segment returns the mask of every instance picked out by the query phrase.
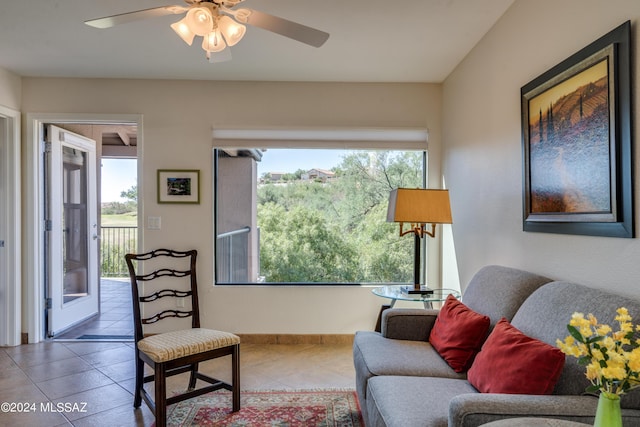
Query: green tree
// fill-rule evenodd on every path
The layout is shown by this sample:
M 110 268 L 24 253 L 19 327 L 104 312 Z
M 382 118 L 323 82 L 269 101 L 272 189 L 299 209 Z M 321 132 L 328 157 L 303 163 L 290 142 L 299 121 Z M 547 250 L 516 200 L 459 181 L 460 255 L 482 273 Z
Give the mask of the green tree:
M 124 203 L 118 202 L 107 202 L 102 204 L 101 211 L 101 215 L 118 215 L 126 213 L 130 211 L 130 209 L 128 205 Z
M 101 211 L 101 215 L 120 215 L 135 212 L 137 211 L 137 185 L 136 185 L 120 193 L 120 197 L 127 199 L 127 202 L 107 202 L 102 204 Z
M 387 205 L 379 204 L 367 214 L 363 220 L 359 232 L 351 233 L 350 238 L 355 246 L 359 248 L 359 267 L 360 275 L 359 280 L 365 282 L 406 282 L 412 280 L 413 270 L 413 246 L 414 240 L 409 236 L 399 237 L 399 224 L 386 222 Z
M 341 198 L 340 213 L 345 227 L 356 227 L 361 223 L 362 218 L 381 204 L 387 205 L 390 191 L 398 187 L 416 188 L 421 186 L 422 178 L 421 154 L 412 152 L 401 153 L 382 151 L 377 152 L 355 152 L 344 157 L 342 162 L 337 168 L 341 177 L 336 184 L 339 189 L 337 197 Z
M 261 207 L 258 217 L 261 233 L 261 245 L 260 254 L 261 272 L 265 277 L 266 282 L 350 282 L 355 280 L 355 273 L 357 266 L 353 249 L 343 238 L 339 230 L 331 227 L 318 212 L 300 205 L 287 212 L 284 207 L 273 203 L 269 203 Z
M 120 197 L 123 198 L 127 199 L 128 201 L 137 202 L 138 191 L 137 186 L 138 185 L 133 186 L 127 190 L 123 191 L 120 193 Z
M 303 205 L 321 211 L 328 209 L 331 202 L 331 189 L 324 187 L 321 183 L 309 182 L 289 182 L 284 185 L 277 185 L 269 184 L 260 186 L 258 192 L 258 205 L 262 205 L 271 202 L 275 203 L 284 207 L 287 211 L 291 210 L 294 206 Z
M 343 157 L 341 163 L 333 169 L 338 178 L 328 183 L 290 181 L 282 185 L 261 185 L 258 192 L 258 222 L 261 229 L 261 248 L 260 252 L 261 274 L 270 282 L 411 282 L 413 270 L 413 238 L 398 236 L 398 224 L 386 222 L 389 193 L 393 189 L 400 187 L 416 188 L 422 185 L 422 154 L 413 152 L 382 152 L 353 152 Z
M 398 224 L 385 222 L 390 191 L 398 187 L 413 188 L 420 187 L 422 182 L 422 153 L 378 151 L 379 152 L 356 152 L 345 156 L 338 167 L 340 178 L 335 185 L 338 189 L 335 196 L 339 201 L 336 205 L 342 228 L 350 235 L 349 240 L 358 247 L 360 270 L 361 274 L 360 281 L 371 282 L 406 282 L 412 280 L 413 264 L 413 239 L 398 236 Z

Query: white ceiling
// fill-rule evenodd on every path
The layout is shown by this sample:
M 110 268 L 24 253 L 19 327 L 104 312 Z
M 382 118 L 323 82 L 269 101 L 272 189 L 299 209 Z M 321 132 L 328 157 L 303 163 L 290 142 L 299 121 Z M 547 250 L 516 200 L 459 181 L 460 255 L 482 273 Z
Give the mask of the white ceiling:
M 240 7 L 252 8 L 328 32 L 332 35 L 323 47 L 314 48 L 255 27 L 249 27 L 244 38 L 232 49 L 233 61 L 212 64 L 205 60 L 198 38 L 190 48 L 168 26 L 182 17 L 176 15 L 152 18 L 101 30 L 84 25 L 85 20 L 137 10 L 173 4 L 183 5 L 182 0 L 107 0 L 0 0 L 0 67 L 23 76 L 221 80 L 375 82 L 442 82 L 515 0 L 408 0 L 395 2 L 387 0 L 246 0 Z

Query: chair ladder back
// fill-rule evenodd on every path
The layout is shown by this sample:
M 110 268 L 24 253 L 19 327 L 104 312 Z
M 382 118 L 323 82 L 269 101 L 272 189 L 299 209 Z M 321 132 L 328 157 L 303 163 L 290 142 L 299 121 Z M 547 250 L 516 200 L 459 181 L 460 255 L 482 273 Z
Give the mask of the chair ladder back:
M 194 329 L 200 327 L 197 292 L 196 265 L 197 250 L 179 251 L 164 249 L 158 249 L 153 251 L 141 254 L 126 254 L 125 258 L 129 272 L 132 287 L 132 291 L 135 326 L 135 338 L 137 342 L 143 338 L 142 325 L 152 324 L 166 318 L 192 318 L 191 324 Z M 141 304 L 156 301 L 165 297 L 182 298 L 191 297 L 191 310 L 185 310 L 167 309 L 146 317 L 142 317 Z M 190 281 L 189 290 L 161 289 L 146 295 L 140 295 L 139 285 L 164 277 L 182 278 L 189 277 Z M 184 258 L 189 257 L 189 270 L 179 270 L 168 268 L 160 268 L 148 274 L 138 274 L 143 269 L 140 262 L 152 260 L 160 257 L 177 258 Z M 135 266 L 134 261 L 139 261 Z
M 139 408 L 144 400 L 153 413 L 156 427 L 166 427 L 167 406 L 218 390 L 231 390 L 231 412 L 240 411 L 240 338 L 232 333 L 204 328 L 196 330 L 191 329 L 200 327 L 196 272 L 197 250 L 181 251 L 158 249 L 144 254 L 126 254 L 125 258 L 129 272 L 133 299 L 135 335 L 135 375 L 134 408 Z M 199 371 L 199 364 L 207 360 L 231 356 L 231 382 L 218 379 Z M 191 317 L 191 328 L 186 326 L 187 320 L 174 322 L 173 330 L 144 336 L 142 326 L 152 324 L 166 318 L 185 318 Z M 167 378 L 189 372 L 189 378 L 185 392 L 167 396 Z M 171 306 L 165 298 L 191 298 L 191 308 L 185 308 L 178 299 L 176 306 L 183 310 L 166 309 Z M 157 313 L 141 319 L 142 304 L 147 304 L 144 311 Z M 154 382 L 153 392 L 145 389 L 144 384 Z M 147 366 L 151 372 L 145 373 Z M 175 261 L 169 258 L 182 258 Z

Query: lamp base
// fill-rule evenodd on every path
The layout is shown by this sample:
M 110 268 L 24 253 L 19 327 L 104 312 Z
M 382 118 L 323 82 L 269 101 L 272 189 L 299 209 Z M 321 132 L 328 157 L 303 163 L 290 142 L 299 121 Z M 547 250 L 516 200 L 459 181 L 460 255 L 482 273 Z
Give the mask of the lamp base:
M 434 293 L 434 291 L 426 286 L 422 285 L 418 288 L 412 285 L 408 286 L 403 286 L 402 289 L 402 293 L 410 295 L 430 295 Z

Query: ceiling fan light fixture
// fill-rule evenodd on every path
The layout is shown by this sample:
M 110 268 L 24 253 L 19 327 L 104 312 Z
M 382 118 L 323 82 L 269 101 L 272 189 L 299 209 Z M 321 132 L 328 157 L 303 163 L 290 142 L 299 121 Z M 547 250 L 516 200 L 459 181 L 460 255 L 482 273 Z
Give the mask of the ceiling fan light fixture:
M 186 18 L 184 18 L 179 21 L 171 24 L 171 28 L 182 38 L 182 40 L 190 46 L 192 45 L 195 35 L 190 29 L 186 22 Z
M 328 33 L 279 17 L 251 9 L 230 9 L 245 0 L 184 0 L 187 6 L 163 6 L 123 13 L 85 21 L 87 25 L 97 28 L 109 28 L 116 25 L 152 17 L 186 13 L 182 19 L 170 25 L 172 29 L 182 38 L 184 42 L 191 46 L 196 36 L 203 37 L 202 47 L 206 53 L 206 57 L 213 62 L 218 62 L 231 59 L 229 46 L 234 46 L 241 40 L 246 32 L 245 24 L 260 28 L 306 44 L 315 47 L 320 47 L 329 37 Z
M 206 51 L 212 53 L 219 52 L 225 49 L 227 45 L 224 40 L 221 33 L 219 28 L 216 29 L 205 35 L 203 38 L 202 48 Z
M 218 26 L 228 45 L 229 46 L 233 46 L 239 42 L 242 39 L 246 32 L 246 26 L 238 23 L 228 16 L 221 16 L 218 20 Z
M 196 7 L 189 9 L 185 17 L 186 22 L 192 32 L 199 36 L 204 36 L 212 31 L 214 24 L 214 20 L 212 12 L 208 9 L 204 7 Z
M 239 22 L 244 24 L 248 23 L 250 15 L 253 12 L 249 9 L 243 9 L 245 8 L 237 9 L 230 9 L 221 5 L 220 10 L 223 12 L 233 16 L 235 20 Z

